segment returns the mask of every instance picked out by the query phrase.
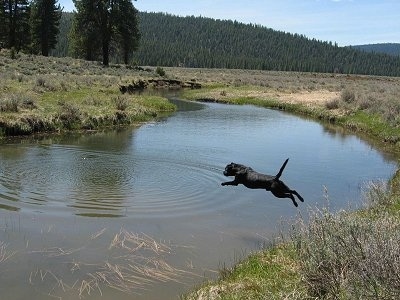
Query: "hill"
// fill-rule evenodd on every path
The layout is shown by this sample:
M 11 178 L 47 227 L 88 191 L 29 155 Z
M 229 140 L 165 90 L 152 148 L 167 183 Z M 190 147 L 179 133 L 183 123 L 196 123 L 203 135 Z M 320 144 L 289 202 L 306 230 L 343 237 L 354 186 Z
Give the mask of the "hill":
M 331 42 L 324 42 L 313 39 L 309 39 L 302 35 L 278 31 L 258 25 L 241 23 L 228 20 L 217 20 L 209 18 L 188 16 L 189 17 L 180 17 L 162 13 L 147 13 L 141 12 L 139 16 L 140 30 L 142 36 L 139 49 L 134 55 L 134 62 L 140 65 L 161 66 L 181 66 L 199 68 L 220 68 L 315 72 L 396 76 L 400 76 L 400 58 L 391 56 L 387 54 L 369 53 L 350 47 L 339 47 Z M 60 44 L 64 40 L 62 49 L 52 52 L 56 56 L 67 56 L 65 42 L 67 29 L 70 25 L 71 13 L 64 13 L 60 33 Z
M 400 56 L 400 43 L 378 43 L 380 44 L 375 44 L 359 45 L 351 46 L 353 47 L 360 50 L 367 52 L 378 53 L 383 53 L 395 56 Z

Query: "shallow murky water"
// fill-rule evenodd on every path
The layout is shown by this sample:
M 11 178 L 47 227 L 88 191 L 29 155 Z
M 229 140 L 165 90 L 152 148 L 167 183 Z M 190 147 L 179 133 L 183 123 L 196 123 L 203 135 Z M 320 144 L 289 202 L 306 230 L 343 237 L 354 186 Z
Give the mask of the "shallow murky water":
M 333 209 L 357 207 L 362 188 L 367 181 L 390 178 L 396 167 L 396 160 L 389 155 L 380 153 L 356 137 L 342 134 L 325 128 L 320 124 L 276 111 L 247 106 L 231 106 L 216 104 L 183 103 L 180 111 L 168 118 L 136 128 L 90 134 L 15 140 L 0 145 L 0 288 L 3 299 L 75 299 L 80 296 L 96 300 L 101 294 L 104 299 L 173 299 L 203 280 L 203 276 L 213 276 L 220 265 L 229 265 L 239 257 L 267 242 L 279 229 L 279 223 L 293 218 L 310 207 L 328 205 Z M 269 192 L 230 186 L 222 187 L 219 183 L 228 180 L 222 173 L 224 166 L 232 161 L 248 165 L 263 173 L 276 174 L 286 157 L 290 159 L 281 179 L 303 196 L 306 201 L 295 208 L 289 199 L 276 199 Z

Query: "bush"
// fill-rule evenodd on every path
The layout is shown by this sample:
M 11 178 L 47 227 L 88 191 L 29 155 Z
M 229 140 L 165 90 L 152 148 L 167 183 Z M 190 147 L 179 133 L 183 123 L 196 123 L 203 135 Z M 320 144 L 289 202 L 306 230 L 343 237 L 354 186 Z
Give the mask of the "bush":
M 342 91 L 341 96 L 342 101 L 343 101 L 350 104 L 350 103 L 354 103 L 356 99 L 356 96 L 354 91 L 350 89 L 347 88 Z
M 61 110 L 59 114 L 59 119 L 60 119 L 63 126 L 68 129 L 75 129 L 78 123 L 79 124 L 81 120 L 82 114 L 79 108 L 73 104 L 65 102 L 64 103 L 60 103 L 61 107 Z
M 114 104 L 116 109 L 120 111 L 124 111 L 128 108 L 130 103 L 130 99 L 128 97 L 124 96 L 118 96 L 111 99 Z
M 400 295 L 400 258 L 400 220 L 383 209 L 372 211 L 372 216 L 368 217 L 353 213 L 342 213 L 334 214 L 325 209 L 312 212 L 309 222 L 301 220 L 293 228 L 292 237 L 301 265 L 301 272 L 308 289 L 310 297 L 329 299 L 399 299 Z M 372 205 L 388 205 L 388 193 L 383 185 L 376 184 L 368 194 L 368 198 Z
M 325 103 L 325 107 L 330 110 L 337 109 L 339 108 L 340 100 L 338 98 L 334 98 L 336 99 L 333 99 Z
M 36 86 L 43 87 L 45 87 L 46 80 L 42 77 L 38 77 L 37 79 L 36 77 Z
M 33 99 L 26 95 L 18 94 L 12 94 L 7 97 L 8 98 L 0 99 L 0 111 L 3 112 L 12 112 L 14 113 L 19 112 L 20 109 L 33 109 L 37 107 L 35 102 Z
M 14 97 L 8 97 L 10 98 L 1 99 L 0 102 L 0 111 L 3 112 L 18 112 L 18 100 Z
M 166 75 L 166 74 L 165 70 L 161 67 L 157 67 L 156 69 L 156 73 L 160 76 L 162 77 Z

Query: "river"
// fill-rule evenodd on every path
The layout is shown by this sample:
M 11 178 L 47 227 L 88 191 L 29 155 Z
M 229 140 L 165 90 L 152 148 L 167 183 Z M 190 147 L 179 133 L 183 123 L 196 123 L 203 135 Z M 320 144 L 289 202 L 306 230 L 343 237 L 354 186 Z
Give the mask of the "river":
M 92 299 L 149 299 L 174 299 L 208 277 L 215 277 L 219 267 L 230 265 L 240 258 L 272 240 L 281 230 L 282 223 L 289 222 L 300 214 L 306 215 L 310 208 L 329 206 L 333 210 L 359 208 L 362 191 L 370 180 L 388 180 L 397 168 L 396 159 L 388 153 L 380 152 L 359 138 L 309 120 L 278 111 L 254 107 L 176 101 L 180 109 L 170 116 L 136 127 L 82 134 L 56 135 L 4 141 L 0 146 L 0 288 L 3 299 L 75 299 L 80 296 Z M 242 186 L 221 186 L 221 182 L 231 180 L 222 174 L 226 164 L 233 162 L 245 164 L 262 173 L 276 174 L 286 158 L 290 158 L 281 178 L 289 187 L 298 191 L 306 201 L 296 208 L 289 199 L 278 199 L 265 190 L 250 190 Z

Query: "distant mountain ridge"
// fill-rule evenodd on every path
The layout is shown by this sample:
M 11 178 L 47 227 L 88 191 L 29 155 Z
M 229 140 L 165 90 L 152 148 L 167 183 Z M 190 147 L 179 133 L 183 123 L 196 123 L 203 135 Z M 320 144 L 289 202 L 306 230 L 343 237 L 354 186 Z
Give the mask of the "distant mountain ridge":
M 161 13 L 155 13 L 139 12 L 139 24 L 141 35 L 139 48 L 133 55 L 133 63 L 144 66 L 178 66 L 200 68 L 256 69 L 265 70 L 357 74 L 391 76 L 400 76 L 400 58 L 395 56 L 376 52 L 372 53 L 361 51 L 355 47 L 339 47 L 336 43 L 319 41 L 314 39 L 310 39 L 302 35 L 278 31 L 260 25 L 246 24 L 229 20 L 217 20 L 209 18 L 192 16 L 182 17 Z M 55 56 L 68 56 L 68 34 L 73 16 L 73 13 L 63 13 L 59 38 L 59 44 L 51 54 Z
M 375 53 L 382 53 L 394 56 L 400 56 L 400 43 L 379 43 L 375 44 L 358 45 L 350 46 L 352 47 L 366 52 Z

